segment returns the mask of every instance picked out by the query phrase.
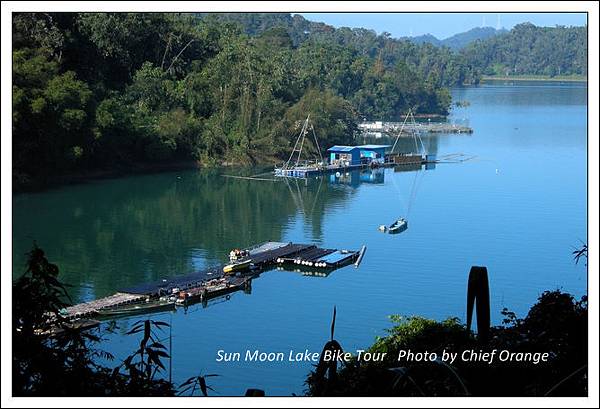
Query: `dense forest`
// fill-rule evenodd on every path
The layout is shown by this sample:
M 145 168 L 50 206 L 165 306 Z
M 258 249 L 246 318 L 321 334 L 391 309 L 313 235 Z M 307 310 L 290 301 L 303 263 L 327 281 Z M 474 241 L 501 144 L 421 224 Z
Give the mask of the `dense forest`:
M 238 23 L 249 36 L 256 36 L 273 27 L 284 26 L 295 44 L 315 39 L 353 47 L 362 53 L 376 59 L 380 54 L 390 64 L 406 61 L 418 70 L 423 78 L 427 78 L 432 71 L 438 76 L 440 85 L 448 86 L 477 83 L 482 75 L 587 75 L 587 26 L 575 27 L 558 26 L 552 27 L 539 27 L 529 23 L 518 24 L 512 30 L 477 27 L 442 40 L 430 35 L 412 37 L 392 38 L 389 33 L 376 34 L 373 30 L 343 27 L 336 29 L 326 24 L 307 20 L 303 16 L 280 13 L 224 13 L 213 15 L 221 21 Z
M 561 26 L 553 27 L 538 27 L 530 23 L 524 23 L 516 26 L 509 32 L 486 39 L 473 42 L 460 52 L 479 72 L 488 75 L 544 75 L 548 76 L 567 75 L 587 76 L 587 27 L 565 27 Z
M 193 162 L 204 165 L 274 161 L 284 158 L 299 131 L 299 124 L 309 112 L 323 149 L 335 143 L 352 143 L 359 120 L 398 120 L 409 107 L 420 113 L 446 114 L 452 104 L 448 87 L 477 83 L 482 73 L 523 73 L 576 74 L 586 73 L 586 28 L 539 28 L 526 23 L 506 33 L 475 43 L 460 52 L 430 44 L 420 44 L 365 29 L 336 28 L 285 13 L 172 14 L 152 13 L 14 13 L 13 20 L 13 189 L 40 187 L 61 176 L 127 169 L 142 164 L 149 167 L 172 163 Z
M 465 81 L 450 63 L 459 57 L 432 47 L 398 42 L 401 47 L 369 31 L 329 30 L 327 35 L 295 40 L 285 28 L 273 27 L 251 36 L 244 32 L 244 26 L 212 15 L 129 13 L 30 13 L 13 15 L 13 168 L 15 189 L 42 184 L 54 176 L 100 169 L 113 169 L 137 163 L 153 163 L 192 160 L 202 164 L 233 162 L 250 163 L 281 158 L 288 153 L 299 123 L 309 112 L 322 145 L 352 142 L 358 118 L 396 119 L 411 106 L 419 112 L 446 113 L 450 105 L 450 94 L 444 86 Z
M 373 30 L 362 28 L 350 28 L 346 27 L 336 28 L 323 23 L 310 21 L 299 15 L 292 15 L 284 13 L 218 13 L 209 16 L 223 22 L 238 24 L 248 36 L 258 36 L 268 30 L 278 27 L 283 27 L 290 37 L 294 45 L 301 45 L 307 43 L 315 45 L 335 45 L 350 49 L 362 57 L 377 61 L 384 67 L 394 67 L 400 64 L 407 64 L 423 80 L 428 81 L 433 85 L 443 87 L 476 83 L 479 79 L 478 72 L 473 70 L 469 62 L 462 56 L 452 52 L 449 47 L 437 47 L 433 44 L 424 42 L 420 45 L 408 38 L 393 39 L 390 33 L 384 32 L 379 35 Z M 200 18 L 208 15 L 199 13 Z

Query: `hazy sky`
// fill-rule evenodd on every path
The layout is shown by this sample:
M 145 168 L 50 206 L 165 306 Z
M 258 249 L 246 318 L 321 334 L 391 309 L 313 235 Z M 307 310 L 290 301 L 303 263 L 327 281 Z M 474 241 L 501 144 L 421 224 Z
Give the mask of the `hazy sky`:
M 361 27 L 375 30 L 379 34 L 385 31 L 391 33 L 392 37 L 415 36 L 431 33 L 438 38 L 443 39 L 458 33 L 463 32 L 475 27 L 486 26 L 497 27 L 499 18 L 499 26 L 509 29 L 515 25 L 524 22 L 530 22 L 539 26 L 553 26 L 557 25 L 574 26 L 581 26 L 586 24 L 587 15 L 583 13 L 299 13 L 309 20 L 323 22 L 336 27 Z

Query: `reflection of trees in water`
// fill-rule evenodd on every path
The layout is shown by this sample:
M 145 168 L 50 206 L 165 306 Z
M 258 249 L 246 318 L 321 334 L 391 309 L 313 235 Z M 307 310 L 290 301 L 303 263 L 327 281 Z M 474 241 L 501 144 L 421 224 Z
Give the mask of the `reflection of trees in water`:
M 346 199 L 350 191 L 335 189 L 326 183 L 300 183 L 293 197 L 287 184 L 283 182 L 252 181 L 220 177 L 220 171 L 183 172 L 180 179 L 173 173 L 120 179 L 21 197 L 15 199 L 14 238 L 14 276 L 20 275 L 25 253 L 29 250 L 34 239 L 46 249 L 51 260 L 60 266 L 62 279 L 78 288 L 72 291 L 74 298 L 100 296 L 126 286 L 194 271 L 194 256 L 201 256 L 210 264 L 225 260 L 230 248 L 246 246 L 268 240 L 282 240 L 285 226 L 302 211 L 305 223 L 310 224 L 313 236 L 305 240 L 320 240 L 322 235 L 322 223 L 325 210 L 331 203 Z
M 296 208 L 303 217 L 304 221 L 310 226 L 313 241 L 321 242 L 323 235 L 323 217 L 328 206 L 333 203 L 346 199 L 347 195 L 352 192 L 333 188 L 325 177 L 317 177 L 310 180 L 286 178 L 281 184 L 287 187 L 289 194 Z

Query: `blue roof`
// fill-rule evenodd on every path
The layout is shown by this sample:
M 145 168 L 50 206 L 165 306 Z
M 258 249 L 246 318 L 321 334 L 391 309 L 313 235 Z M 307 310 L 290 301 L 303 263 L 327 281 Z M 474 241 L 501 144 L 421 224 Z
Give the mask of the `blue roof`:
M 326 151 L 345 152 L 350 152 L 356 149 L 358 149 L 358 147 L 354 146 L 340 146 L 336 145 L 336 146 L 331 147 Z
M 380 145 L 369 144 L 365 145 L 361 145 L 357 147 L 361 149 L 371 150 L 380 149 L 384 149 L 389 147 L 392 145 Z

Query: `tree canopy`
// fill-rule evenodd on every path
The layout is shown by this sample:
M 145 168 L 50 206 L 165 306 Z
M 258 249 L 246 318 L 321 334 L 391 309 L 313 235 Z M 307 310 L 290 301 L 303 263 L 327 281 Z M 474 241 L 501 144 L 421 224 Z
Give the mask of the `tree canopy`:
M 492 75 L 545 75 L 549 76 L 564 75 L 587 75 L 587 26 L 579 27 L 538 27 L 530 23 L 523 23 L 516 26 L 507 33 L 495 36 L 488 39 L 473 42 L 462 51 L 462 55 L 475 67 L 485 74 Z
M 352 143 L 358 118 L 395 120 L 410 107 L 419 112 L 447 113 L 450 106 L 449 92 L 443 86 L 465 81 L 467 76 L 455 62 L 458 57 L 448 51 L 404 42 L 391 42 L 367 30 L 336 29 L 287 15 L 249 14 L 224 20 L 220 15 L 141 13 L 16 13 L 13 17 L 13 51 L 14 71 L 13 92 L 14 174 L 16 187 L 43 182 L 52 176 L 113 167 L 125 167 L 133 163 L 149 163 L 190 160 L 205 164 L 229 162 L 250 163 L 283 157 L 293 142 L 295 126 L 310 112 L 317 121 L 316 129 L 323 149 L 334 143 Z
M 180 13 L 14 13 L 13 20 L 13 164 L 14 188 L 42 185 L 56 176 L 127 167 L 140 163 L 153 164 L 193 161 L 205 165 L 237 162 L 243 164 L 281 159 L 293 145 L 297 124 L 310 112 L 319 122 L 316 129 L 323 150 L 334 143 L 352 143 L 359 119 L 397 121 L 410 107 L 416 113 L 447 114 L 452 103 L 448 87 L 477 83 L 481 72 L 547 73 L 552 74 L 586 73 L 585 28 L 541 28 L 528 24 L 518 26 L 510 32 L 476 43 L 457 54 L 447 47 L 419 44 L 360 28 L 334 28 L 322 23 L 311 22 L 298 15 L 263 13 L 198 14 Z

